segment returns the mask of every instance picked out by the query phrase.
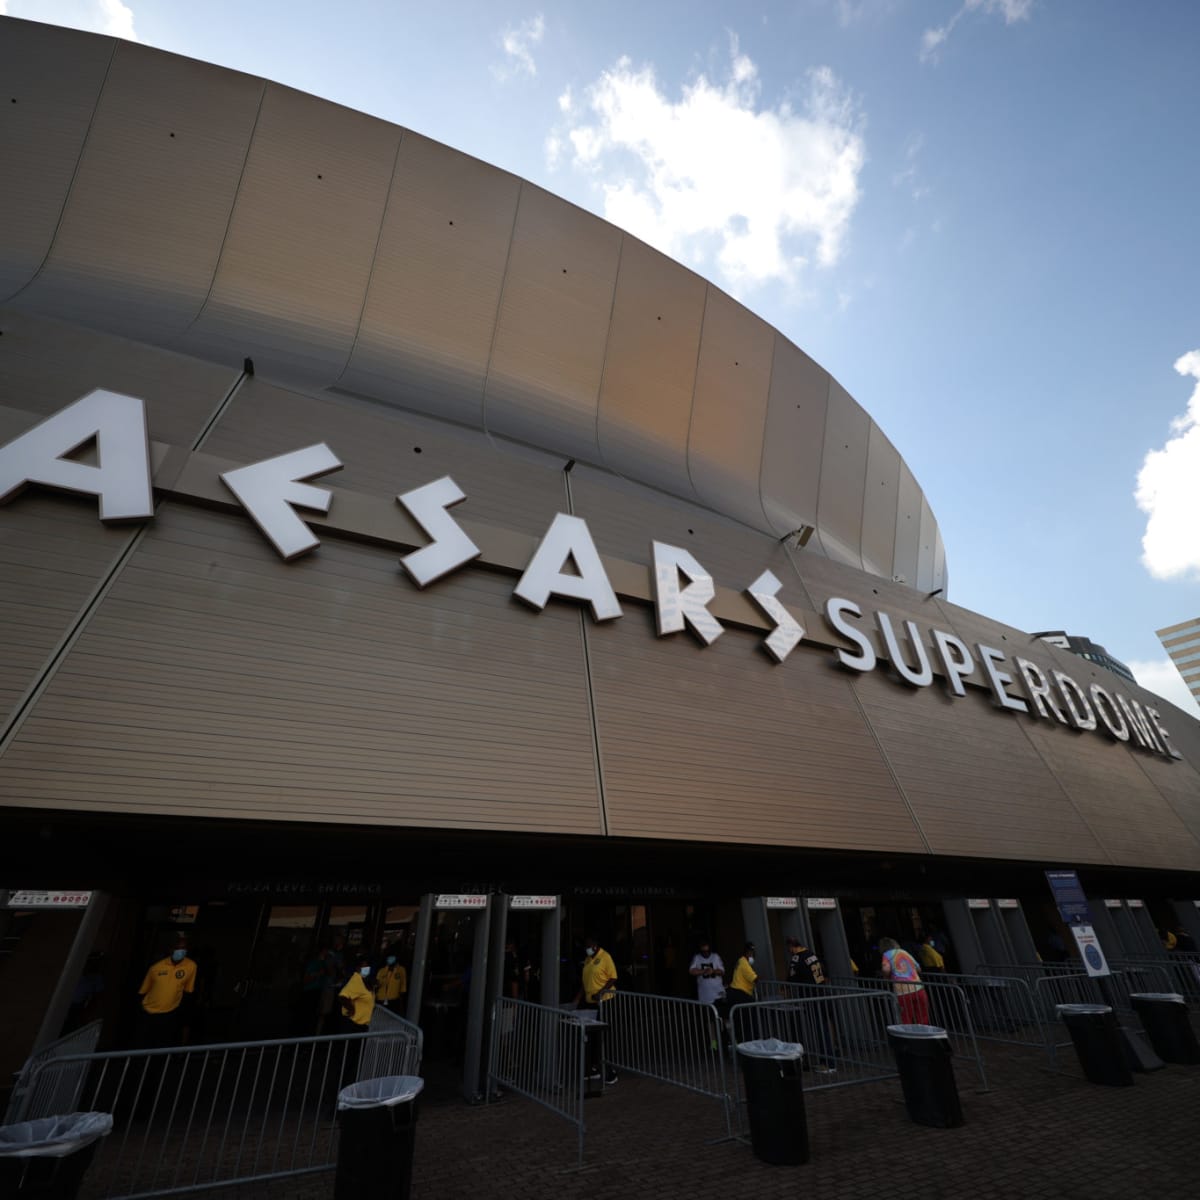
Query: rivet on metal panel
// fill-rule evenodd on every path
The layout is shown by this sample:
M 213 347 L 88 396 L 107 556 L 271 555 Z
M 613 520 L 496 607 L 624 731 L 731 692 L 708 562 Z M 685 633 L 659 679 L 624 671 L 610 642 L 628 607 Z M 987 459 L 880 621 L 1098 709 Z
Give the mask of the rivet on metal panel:
M 323 174 L 319 173 L 318 172 L 317 177 L 318 181 L 323 179 Z
M 422 448 L 419 446 L 413 446 L 413 452 L 417 454 L 422 453 Z
M 173 131 L 169 133 L 169 137 L 173 139 L 174 137 L 175 139 L 176 135 Z

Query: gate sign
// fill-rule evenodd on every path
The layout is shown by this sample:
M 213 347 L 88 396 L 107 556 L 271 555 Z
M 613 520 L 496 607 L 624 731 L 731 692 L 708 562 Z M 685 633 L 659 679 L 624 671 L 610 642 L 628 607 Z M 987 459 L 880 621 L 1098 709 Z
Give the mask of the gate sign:
M 765 897 L 765 904 L 767 909 L 776 909 L 793 910 L 798 908 L 798 901 L 796 897 L 770 897 Z
M 9 908 L 78 908 L 87 907 L 92 897 L 92 891 L 14 891 L 10 896 L 8 903 Z
M 552 910 L 558 907 L 558 895 L 512 895 L 510 899 L 510 910 Z
M 968 909 L 986 909 L 990 908 L 990 900 L 986 898 L 968 898 Z
M 1006 899 L 996 899 L 997 908 L 1004 909 L 1017 909 L 1020 907 L 1018 899 L 1013 898 Z
M 1111 973 L 1100 945 L 1090 924 L 1077 924 L 1070 927 L 1080 952 L 1081 957 L 1088 975 L 1092 977 L 1109 976 Z
M 466 910 L 486 908 L 488 900 L 487 894 L 440 894 L 435 896 L 434 908 L 438 910 Z
M 1128 907 L 1132 909 L 1143 908 L 1144 906 L 1144 901 L 1140 899 L 1127 899 L 1126 903 Z
M 810 910 L 834 910 L 837 906 L 837 902 L 836 898 L 823 898 L 809 897 L 806 901 L 806 907 Z
M 1087 899 L 1078 881 L 1077 872 L 1070 870 L 1047 870 L 1045 874 L 1060 915 L 1065 923 L 1070 926 L 1081 924 L 1091 925 L 1091 914 Z
M 1104 902 L 1105 907 L 1109 909 L 1120 909 L 1122 906 L 1122 902 L 1120 899 L 1106 898 Z

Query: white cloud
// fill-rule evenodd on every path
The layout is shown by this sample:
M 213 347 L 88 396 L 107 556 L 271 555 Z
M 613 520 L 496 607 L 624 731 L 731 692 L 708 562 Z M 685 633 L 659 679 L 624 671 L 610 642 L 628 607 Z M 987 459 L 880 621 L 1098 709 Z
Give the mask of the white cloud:
M 506 29 L 499 40 L 507 61 L 493 69 L 494 75 L 501 81 L 520 75 L 536 76 L 537 69 L 532 50 L 542 42 L 545 31 L 544 16 L 540 13 L 522 22 L 515 28 Z
M 1001 16 L 1006 26 L 1028 19 L 1035 0 L 963 0 L 961 5 L 944 25 L 925 30 L 921 38 L 920 59 L 924 61 L 935 60 L 938 52 L 960 21 L 969 14 L 975 12 Z
M 1156 660 L 1130 661 L 1126 663 L 1141 686 L 1171 702 L 1189 714 L 1200 717 L 1200 709 L 1174 664 L 1167 658 Z
M 134 14 L 132 9 L 118 0 L 0 0 L 0 13 L 56 25 L 71 27 L 134 41 L 138 40 L 134 27 Z
M 1135 501 L 1148 518 L 1142 541 L 1142 562 L 1153 577 L 1160 579 L 1187 577 L 1200 580 L 1200 350 L 1193 350 L 1177 359 L 1173 367 L 1180 375 L 1197 380 L 1184 414 L 1171 422 L 1171 430 L 1176 436 L 1169 438 L 1163 447 L 1147 452 L 1137 478 Z
M 828 267 L 840 257 L 859 196 L 859 176 L 865 159 L 861 116 L 828 67 L 811 70 L 800 112 L 784 101 L 773 107 L 762 105 L 757 67 L 732 38 L 726 79 L 694 78 L 675 100 L 660 86 L 652 66 L 637 68 L 625 57 L 601 75 L 576 102 L 566 135 L 574 151 L 573 165 L 592 176 L 608 219 L 674 257 L 714 270 L 733 291 L 779 280 L 793 286 L 811 260 Z

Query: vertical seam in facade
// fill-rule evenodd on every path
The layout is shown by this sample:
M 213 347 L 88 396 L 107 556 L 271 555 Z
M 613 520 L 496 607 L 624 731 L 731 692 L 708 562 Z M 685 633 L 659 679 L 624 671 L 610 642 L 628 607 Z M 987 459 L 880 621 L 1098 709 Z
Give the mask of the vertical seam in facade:
M 4 304 L 11 303 L 40 278 L 52 252 L 73 193 L 78 174 L 107 85 L 112 66 L 121 40 L 115 39 L 113 45 L 88 123 L 48 245 L 33 275 L 14 292 L 0 300 Z
M 867 569 L 865 553 L 865 537 L 867 517 L 867 499 L 870 481 L 870 465 L 871 461 L 870 452 L 872 440 L 872 431 L 878 428 L 872 418 L 867 414 L 868 422 L 866 452 L 866 458 L 864 466 L 864 477 L 858 545 L 858 551 L 860 566 L 864 573 L 871 575 L 876 573 Z M 893 540 L 893 558 L 894 556 L 894 538 Z
M 684 448 L 685 456 L 685 469 L 693 498 L 700 502 L 700 496 L 696 488 L 692 475 L 690 458 L 691 436 L 694 419 L 700 360 L 704 343 L 704 335 L 711 285 L 706 283 L 704 301 L 701 317 L 701 326 L 698 340 L 688 425 Z
M 204 299 L 195 315 L 182 332 L 189 332 L 202 317 L 212 296 L 240 195 L 249 158 L 256 139 L 261 118 L 261 114 L 269 84 L 264 80 L 261 90 L 253 126 L 250 133 L 236 185 L 230 205 L 225 227 L 214 263 L 210 280 Z
M 831 396 L 834 382 L 832 376 L 826 371 L 827 383 L 824 418 L 822 424 L 821 454 L 818 461 L 816 506 L 813 519 L 815 523 L 814 533 L 822 550 L 823 556 L 829 557 L 828 550 L 824 543 L 821 527 L 822 493 L 822 485 L 824 473 L 825 451 L 825 445 L 827 438 Z
M 481 392 L 481 412 L 480 417 L 482 430 L 493 450 L 498 451 L 489 428 L 487 411 L 489 382 L 494 353 L 508 280 L 511 259 L 515 238 L 515 231 L 519 216 L 525 188 L 525 181 L 520 179 L 501 283 L 497 300 L 495 317 L 490 339 Z
M 586 605 L 579 608 L 580 631 L 584 672 L 584 681 L 588 704 L 588 712 L 592 738 L 601 835 L 605 837 L 609 836 L 609 828 L 602 757 L 589 648 Z M 573 496 L 569 472 L 564 469 L 563 476 L 569 516 L 574 514 Z
M 1197 845 L 1197 849 L 1200 849 L 1200 836 L 1184 819 L 1167 794 L 1160 789 L 1145 767 L 1145 760 L 1139 755 L 1134 753 L 1130 750 L 1129 752 L 1138 769 L 1145 778 L 1154 792 L 1162 801 L 1183 827 L 1185 831 Z
M 617 265 L 614 278 L 601 372 L 596 398 L 596 407 L 594 425 L 594 439 L 598 463 L 607 470 L 612 470 L 607 466 L 600 438 L 600 409 L 607 369 L 615 309 L 615 303 L 620 274 L 626 235 L 621 231 L 618 247 Z
M 401 128 L 393 160 L 393 166 L 381 214 L 377 235 L 353 338 L 343 366 L 334 380 L 335 385 L 343 379 L 353 359 L 359 339 L 376 267 L 380 247 L 397 175 L 399 155 L 403 144 L 405 130 Z
M 773 332 L 771 347 L 771 360 L 768 376 L 762 435 L 760 442 L 760 455 L 757 485 L 759 508 L 762 513 L 767 531 L 778 535 L 778 531 L 771 521 L 766 511 L 763 494 L 763 474 L 771 408 L 771 400 L 777 347 L 780 334 Z M 791 531 L 784 530 L 784 535 Z
M 125 566 L 148 532 L 151 524 L 147 520 L 137 529 L 82 605 L 73 623 L 48 656 L 38 676 L 22 696 L 0 737 L 0 757 L 15 738 L 68 655 L 85 631 L 92 617 L 117 581 Z M 192 452 L 197 452 L 247 376 L 244 369 L 221 401 L 192 446 Z M 161 498 L 155 505 L 155 512 L 163 502 Z

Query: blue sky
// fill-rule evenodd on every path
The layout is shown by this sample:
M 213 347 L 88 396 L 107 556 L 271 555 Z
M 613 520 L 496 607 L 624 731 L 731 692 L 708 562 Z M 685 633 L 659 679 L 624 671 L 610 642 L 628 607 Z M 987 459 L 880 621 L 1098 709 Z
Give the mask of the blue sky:
M 534 181 L 653 241 L 737 296 L 828 368 L 879 421 L 923 485 L 945 534 L 953 600 L 1028 630 L 1061 628 L 1091 637 L 1131 664 L 1143 683 L 1196 712 L 1153 631 L 1200 614 L 1200 240 L 1197 233 L 1200 4 L 1076 0 L 807 0 L 751 6 L 726 3 L 458 4 L 197 0 L 0 0 L 1 12 L 114 33 L 277 80 L 415 129 Z

